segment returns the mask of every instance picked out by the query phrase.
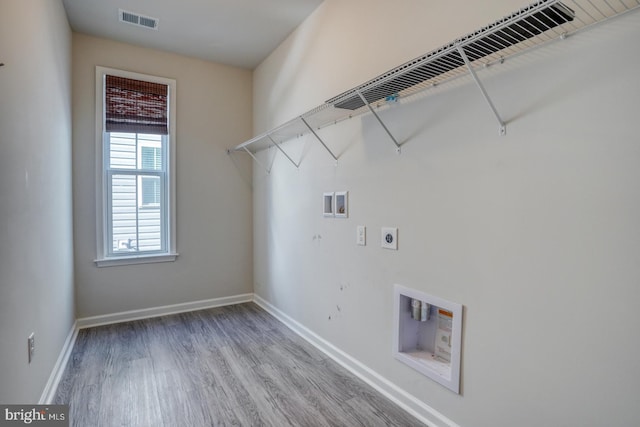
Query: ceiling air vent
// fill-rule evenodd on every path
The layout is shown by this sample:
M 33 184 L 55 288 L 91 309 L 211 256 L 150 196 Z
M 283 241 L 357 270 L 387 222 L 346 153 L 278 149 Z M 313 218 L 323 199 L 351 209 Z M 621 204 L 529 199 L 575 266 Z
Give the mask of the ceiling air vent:
M 131 12 L 119 9 L 119 18 L 120 22 L 122 22 L 146 28 L 151 29 L 157 30 L 159 21 L 158 19 L 145 16 Z

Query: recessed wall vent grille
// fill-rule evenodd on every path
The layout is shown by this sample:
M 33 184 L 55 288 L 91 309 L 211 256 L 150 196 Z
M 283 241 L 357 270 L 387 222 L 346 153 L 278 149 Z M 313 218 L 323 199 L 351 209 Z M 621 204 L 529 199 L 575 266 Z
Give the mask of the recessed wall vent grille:
M 157 30 L 159 21 L 158 19 L 145 16 L 131 12 L 119 9 L 119 18 L 120 22 L 122 22 L 134 25 L 140 27 Z

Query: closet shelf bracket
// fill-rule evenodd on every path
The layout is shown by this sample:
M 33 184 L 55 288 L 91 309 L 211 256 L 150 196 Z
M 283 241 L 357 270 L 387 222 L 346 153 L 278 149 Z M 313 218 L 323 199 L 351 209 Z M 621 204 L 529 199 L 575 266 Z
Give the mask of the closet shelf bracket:
M 335 161 L 337 166 L 338 158 L 325 143 L 320 137 L 317 133 L 308 123 L 305 119 L 304 117 L 300 116 L 300 119 L 303 123 L 308 129 L 322 145 L 326 150 L 333 158 Z
M 244 151 L 249 154 L 255 162 L 266 170 L 267 174 L 270 174 L 271 170 L 271 167 L 267 168 L 249 149 L 245 146 L 244 148 L 243 146 Z
M 397 153 L 400 154 L 401 152 L 401 144 L 398 143 L 396 139 L 382 120 L 373 108 L 369 102 L 365 98 L 360 90 L 356 90 L 357 95 L 359 96 L 363 103 L 367 106 L 369 110 L 385 131 L 394 144 L 395 144 Z
M 268 135 L 267 137 L 280 152 L 297 168 L 299 168 L 300 163 L 296 163 L 284 150 L 271 136 L 272 135 Z
M 458 43 L 457 49 L 467 68 L 469 72 L 476 84 L 480 90 L 482 95 L 487 103 L 491 109 L 499 125 L 499 135 L 503 136 L 506 135 L 506 127 L 504 122 L 499 114 L 487 92 L 482 83 L 478 77 L 462 46 Z

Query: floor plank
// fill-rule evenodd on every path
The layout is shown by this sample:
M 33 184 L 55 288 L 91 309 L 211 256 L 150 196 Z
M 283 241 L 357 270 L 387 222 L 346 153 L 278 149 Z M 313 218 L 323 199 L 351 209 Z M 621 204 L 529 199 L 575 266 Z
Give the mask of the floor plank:
M 309 344 L 255 304 L 248 303 L 231 306 L 85 329 L 80 331 L 64 374 L 59 384 L 54 403 L 70 404 L 70 418 L 73 426 L 188 426 L 192 427 L 207 426 L 421 426 L 419 422 Z

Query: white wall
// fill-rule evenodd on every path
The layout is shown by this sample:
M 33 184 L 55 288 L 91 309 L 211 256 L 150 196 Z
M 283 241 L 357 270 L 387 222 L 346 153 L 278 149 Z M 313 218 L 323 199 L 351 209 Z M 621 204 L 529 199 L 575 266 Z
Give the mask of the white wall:
M 71 166 L 71 34 L 61 0 L 3 0 L 0 4 L 0 61 L 6 65 L 0 68 L 0 400 L 3 404 L 16 403 L 37 403 L 74 321 Z M 36 350 L 34 360 L 28 365 L 27 338 L 31 331 L 35 333 Z
M 73 66 L 73 118 L 74 224 L 77 312 L 78 317 L 84 317 L 241 294 L 252 291 L 251 169 L 247 158 L 227 156 L 226 149 L 251 136 L 252 72 L 177 55 L 133 46 L 74 33 Z M 95 183 L 95 69 L 97 65 L 172 78 L 177 80 L 177 249 L 180 254 L 176 262 L 168 263 L 97 268 L 93 262 L 96 256 Z
M 254 164 L 254 291 L 296 320 L 461 426 L 640 426 L 637 398 L 640 313 L 636 306 L 640 298 L 640 148 L 637 135 L 640 57 L 635 54 L 640 33 L 640 13 L 635 13 L 479 73 L 507 123 L 507 136 L 500 137 L 493 117 L 471 80 L 441 88 L 414 102 L 394 107 L 382 115 L 401 141 L 407 141 L 400 156 L 370 115 L 321 130 L 329 145 L 341 155 L 338 167 L 318 143 L 307 137 L 285 144 L 291 155 L 303 157 L 299 171 L 277 153 L 270 176 Z M 254 72 L 254 129 L 257 134 L 307 110 L 336 94 L 523 6 L 520 1 L 484 2 L 398 1 L 391 7 L 388 2 L 328 0 Z M 465 305 L 461 396 L 455 394 L 391 358 L 392 283 L 399 283 Z M 350 190 L 350 218 L 324 219 L 321 212 L 323 191 Z M 380 249 L 380 226 L 399 226 L 399 251 Z M 368 246 L 355 246 L 355 225 L 367 225 Z M 273 149 L 259 153 L 266 162 L 274 153 Z

